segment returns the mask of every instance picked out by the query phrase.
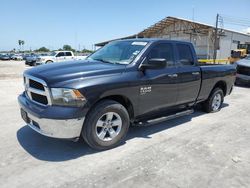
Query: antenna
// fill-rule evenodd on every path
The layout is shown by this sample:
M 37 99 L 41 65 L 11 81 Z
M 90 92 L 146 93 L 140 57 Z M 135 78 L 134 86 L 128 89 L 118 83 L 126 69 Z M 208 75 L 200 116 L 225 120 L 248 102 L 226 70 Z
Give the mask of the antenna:
M 194 14 L 195 8 L 196 7 L 192 6 L 192 21 L 194 21 Z

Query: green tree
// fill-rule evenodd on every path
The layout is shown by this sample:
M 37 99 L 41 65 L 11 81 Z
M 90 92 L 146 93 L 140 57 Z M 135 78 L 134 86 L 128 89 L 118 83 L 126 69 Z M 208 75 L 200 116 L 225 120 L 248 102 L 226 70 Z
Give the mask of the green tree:
M 25 41 L 23 40 L 18 40 L 19 50 L 21 50 L 21 48 L 25 43 Z
M 22 40 L 18 40 L 19 50 L 21 50 L 21 48 Z
M 93 51 L 92 50 L 84 49 L 80 52 L 85 53 L 93 53 Z
M 74 50 L 69 44 L 68 46 L 67 44 L 63 46 L 63 50 L 70 51 L 71 51 L 75 52 L 75 48 Z
M 42 47 L 34 51 L 39 52 L 49 52 L 50 50 L 49 49 L 45 47 Z

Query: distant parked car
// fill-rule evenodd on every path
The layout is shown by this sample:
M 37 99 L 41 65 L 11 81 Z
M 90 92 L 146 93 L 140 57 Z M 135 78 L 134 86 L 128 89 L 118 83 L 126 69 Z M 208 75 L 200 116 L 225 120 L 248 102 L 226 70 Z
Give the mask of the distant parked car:
M 11 59 L 16 60 L 23 60 L 23 56 L 19 54 L 14 54 L 16 55 L 11 56 Z
M 236 63 L 237 69 L 236 80 L 236 84 L 242 83 L 242 82 L 246 83 L 250 83 L 250 55 L 246 57 L 247 58 L 242 59 L 237 62 Z
M 5 54 L 1 55 L 0 59 L 3 60 L 10 60 L 11 59 L 9 55 Z
M 12 53 L 7 55 L 11 56 L 10 57 L 12 60 L 12 58 L 15 54 Z
M 38 59 L 36 63 L 36 65 L 46 64 L 56 62 L 61 62 L 77 60 L 83 60 L 88 56 L 75 56 L 73 52 L 71 51 L 55 51 L 53 52 L 47 56 L 43 56 L 39 58 Z
M 23 54 L 22 56 L 24 61 L 25 60 L 26 60 L 27 57 L 31 56 L 31 54 Z
M 30 66 L 34 66 L 38 58 L 42 57 L 41 56 L 36 54 L 32 54 L 34 55 L 27 56 L 25 62 L 25 64 Z

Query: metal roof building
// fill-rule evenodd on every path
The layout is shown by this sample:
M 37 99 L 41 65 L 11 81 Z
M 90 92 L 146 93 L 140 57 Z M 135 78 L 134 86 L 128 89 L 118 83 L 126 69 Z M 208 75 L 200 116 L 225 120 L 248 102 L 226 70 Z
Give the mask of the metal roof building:
M 160 21 L 140 32 L 136 34 L 130 36 L 119 38 L 120 39 L 143 38 L 164 38 L 172 40 L 180 40 L 185 41 L 192 42 L 196 50 L 197 54 L 199 58 L 205 58 L 209 59 L 213 57 L 214 49 L 215 31 L 215 27 L 211 25 L 206 24 L 185 19 L 173 17 L 167 17 Z M 250 43 L 250 35 L 244 33 L 226 29 L 218 29 L 218 44 L 216 45 L 217 49 L 217 58 L 220 59 L 228 58 L 231 54 L 231 50 L 237 49 L 238 44 Z M 109 42 L 114 40 L 109 40 L 111 41 L 107 41 L 95 44 L 95 46 L 103 46 Z

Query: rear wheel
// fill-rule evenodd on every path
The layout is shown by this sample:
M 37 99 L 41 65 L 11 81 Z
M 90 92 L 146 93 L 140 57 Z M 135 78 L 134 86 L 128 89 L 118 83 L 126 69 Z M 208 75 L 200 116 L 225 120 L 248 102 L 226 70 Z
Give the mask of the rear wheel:
M 215 88 L 212 92 L 207 100 L 203 103 L 203 107 L 204 111 L 209 113 L 212 112 L 216 112 L 220 110 L 223 102 L 224 100 L 224 94 L 222 90 L 223 89 L 217 88 Z
M 109 100 L 104 100 L 99 103 L 92 108 L 88 114 L 85 121 L 82 132 L 82 136 L 89 146 L 95 149 L 99 150 L 103 150 L 112 148 L 120 144 L 125 138 L 129 127 L 130 121 L 128 113 L 125 107 L 119 103 L 115 101 Z

